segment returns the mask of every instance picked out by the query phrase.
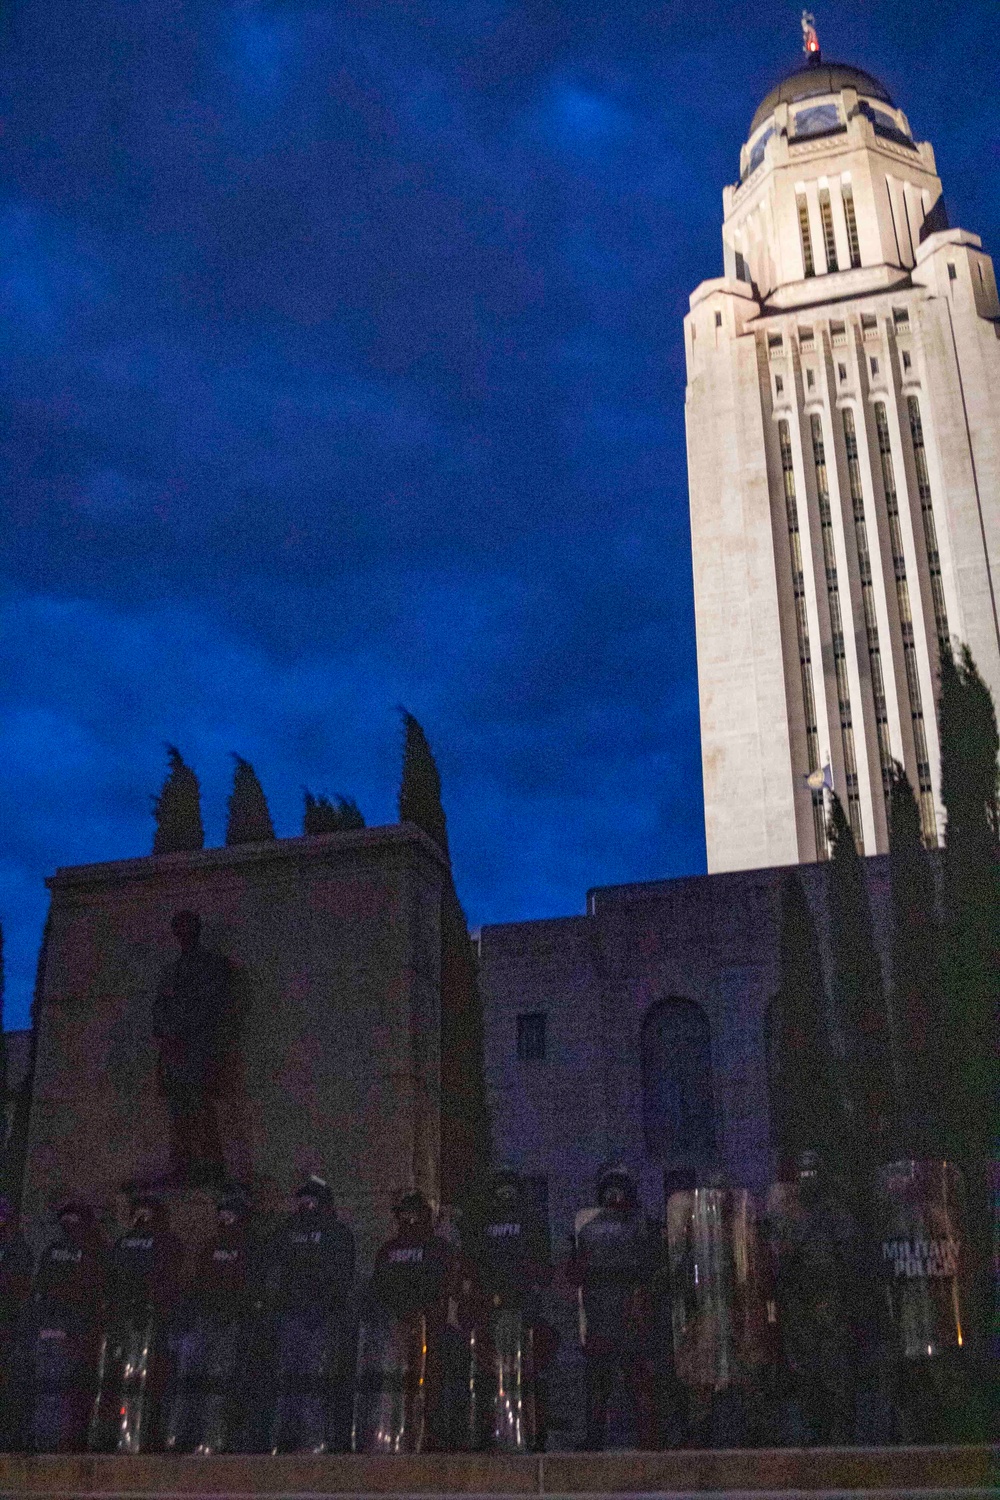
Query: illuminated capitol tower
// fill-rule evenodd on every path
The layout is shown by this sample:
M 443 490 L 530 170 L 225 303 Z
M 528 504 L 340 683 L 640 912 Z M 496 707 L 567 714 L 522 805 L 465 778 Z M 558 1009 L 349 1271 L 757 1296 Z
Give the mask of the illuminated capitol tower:
M 907 119 L 877 80 L 857 67 L 822 63 L 811 17 L 804 17 L 807 62 L 765 96 L 740 156 L 740 181 L 724 190 L 724 276 L 697 287 L 686 319 L 687 433 L 707 842 L 709 872 L 826 858 L 823 781 L 838 791 L 864 854 L 887 849 L 885 782 L 893 759 L 904 764 L 919 801 L 926 840 L 935 843 L 942 828 L 935 695 L 940 645 L 964 641 L 1000 704 L 1000 658 L 996 590 L 1000 583 L 1000 315 L 993 266 L 976 235 L 948 227 L 931 145 L 913 141 Z

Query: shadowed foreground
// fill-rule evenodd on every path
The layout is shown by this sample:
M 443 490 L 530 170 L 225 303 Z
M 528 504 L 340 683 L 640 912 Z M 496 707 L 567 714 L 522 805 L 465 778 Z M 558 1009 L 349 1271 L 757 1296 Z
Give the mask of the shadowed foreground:
M 238 1500 L 245 1496 L 299 1497 L 418 1494 L 500 1496 L 523 1494 L 566 1495 L 676 1495 L 713 1493 L 771 1495 L 862 1493 L 894 1498 L 919 1492 L 922 1500 L 945 1495 L 1000 1495 L 1000 1447 L 943 1447 L 788 1449 L 593 1454 L 366 1456 L 111 1456 L 97 1455 L 5 1456 L 0 1459 L 0 1497 L 35 1495 L 81 1500 L 85 1497 L 210 1496 Z

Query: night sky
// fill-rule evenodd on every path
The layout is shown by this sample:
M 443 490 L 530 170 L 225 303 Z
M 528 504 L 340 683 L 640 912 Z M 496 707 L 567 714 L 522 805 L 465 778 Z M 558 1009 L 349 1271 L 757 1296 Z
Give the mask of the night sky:
M 4 524 L 0 552 L 0 913 L 7 939 L 7 1024 L 24 1024 L 47 897 L 42 880 L 58 866 L 148 853 L 153 829 L 149 806 L 174 741 L 200 774 L 208 844 L 221 843 L 234 749 L 255 763 L 281 837 L 301 832 L 302 788 L 356 796 L 370 824 L 394 821 L 401 743 L 398 703 L 421 718 L 440 762 L 458 887 L 472 924 L 580 912 L 587 886 L 701 871 L 704 855 L 684 446 L 682 317 L 692 288 L 721 271 L 721 199 L 758 98 L 800 59 L 799 7 L 580 0 L 6 0 L 0 31 L 0 469 Z M 1000 140 L 994 4 L 842 3 L 817 14 L 824 55 L 874 70 L 936 150 L 952 219 L 1000 250 Z

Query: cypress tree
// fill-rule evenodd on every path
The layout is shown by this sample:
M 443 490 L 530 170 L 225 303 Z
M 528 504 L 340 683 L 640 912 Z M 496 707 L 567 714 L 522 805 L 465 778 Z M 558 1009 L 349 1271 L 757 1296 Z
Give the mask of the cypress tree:
M 233 786 L 228 802 L 228 819 L 225 840 L 226 846 L 267 841 L 275 838 L 274 829 L 264 793 L 258 778 L 251 764 L 234 752 L 235 768 Z
M 478 986 L 478 965 L 463 910 L 454 886 L 439 773 L 422 727 L 406 709 L 401 709 L 405 733 L 399 801 L 399 821 L 414 823 L 433 840 L 447 860 L 441 903 L 441 949 L 440 1062 L 441 1124 L 440 1139 L 442 1201 L 455 1205 L 471 1202 L 491 1159 L 489 1114 L 486 1100 L 482 1006 Z
M 940 1097 L 944 1082 L 940 1067 L 943 1043 L 941 1006 L 940 929 L 936 916 L 934 879 L 930 861 L 923 842 L 920 815 L 910 783 L 902 766 L 895 762 L 891 776 L 889 800 L 889 860 L 891 904 L 892 988 L 891 1023 L 898 1112 L 904 1152 L 918 1156 L 936 1156 L 941 1150 Z
M 8 1067 L 6 1041 L 4 1026 L 4 986 L 5 982 L 3 929 L 0 924 L 0 1160 L 4 1159 L 9 1130 L 8 1105 Z
M 442 804 L 440 775 L 424 731 L 414 716 L 404 709 L 400 709 L 404 723 L 405 735 L 402 774 L 399 798 L 399 817 L 401 822 L 411 822 L 428 834 L 446 857 L 450 859 L 445 815 Z
M 850 1137 L 848 1151 L 853 1160 L 857 1188 L 864 1190 L 876 1166 L 894 1150 L 898 1133 L 895 1120 L 887 1013 L 881 969 L 873 935 L 871 916 L 862 866 L 852 832 L 838 797 L 832 794 L 829 828 L 831 846 L 828 892 L 834 971 L 832 988 L 836 1014 L 843 1033 L 846 1057 L 842 1096 L 847 1113 Z
M 800 878 L 791 874 L 784 882 L 781 895 L 780 986 L 770 1007 L 769 1084 L 773 1144 L 778 1157 L 780 1179 L 788 1175 L 802 1151 L 819 1150 L 831 1167 L 842 1154 L 845 1140 L 836 1086 L 836 1064 L 830 1041 L 816 931 Z
M 196 774 L 184 761 L 177 747 L 167 745 L 169 771 L 159 795 L 152 800 L 156 826 L 152 851 L 154 855 L 203 849 L 204 835 L 200 809 L 200 789 Z
M 354 798 L 338 796 L 332 801 L 322 794 L 315 798 L 308 789 L 304 789 L 304 801 L 303 834 L 309 836 L 365 828 L 365 820 Z
M 942 655 L 939 707 L 942 800 L 945 806 L 944 895 L 946 938 L 944 949 L 945 1044 L 943 1060 L 948 1150 L 962 1165 L 966 1179 L 969 1225 L 977 1266 L 977 1317 L 983 1333 L 988 1320 L 989 1276 L 992 1242 L 990 1171 L 999 1143 L 995 1046 L 1000 1016 L 1000 862 L 998 855 L 998 734 L 994 704 L 966 646 L 961 648 L 957 663 Z

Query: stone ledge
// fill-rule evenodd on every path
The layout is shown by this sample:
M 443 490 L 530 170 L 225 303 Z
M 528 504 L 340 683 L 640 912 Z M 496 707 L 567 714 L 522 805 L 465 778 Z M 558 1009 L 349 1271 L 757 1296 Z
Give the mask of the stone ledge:
M 661 1453 L 549 1454 L 540 1457 L 464 1454 L 411 1456 L 313 1455 L 184 1457 L 158 1455 L 124 1456 L 84 1455 L 0 1456 L 0 1500 L 31 1495 L 78 1500 L 180 1496 L 210 1496 L 238 1500 L 253 1496 L 296 1497 L 387 1495 L 513 1496 L 522 1494 L 666 1496 L 728 1492 L 754 1496 L 862 1492 L 882 1496 L 1000 1495 L 1000 1447 L 940 1447 L 877 1449 L 786 1449 L 707 1451 L 681 1450 Z

